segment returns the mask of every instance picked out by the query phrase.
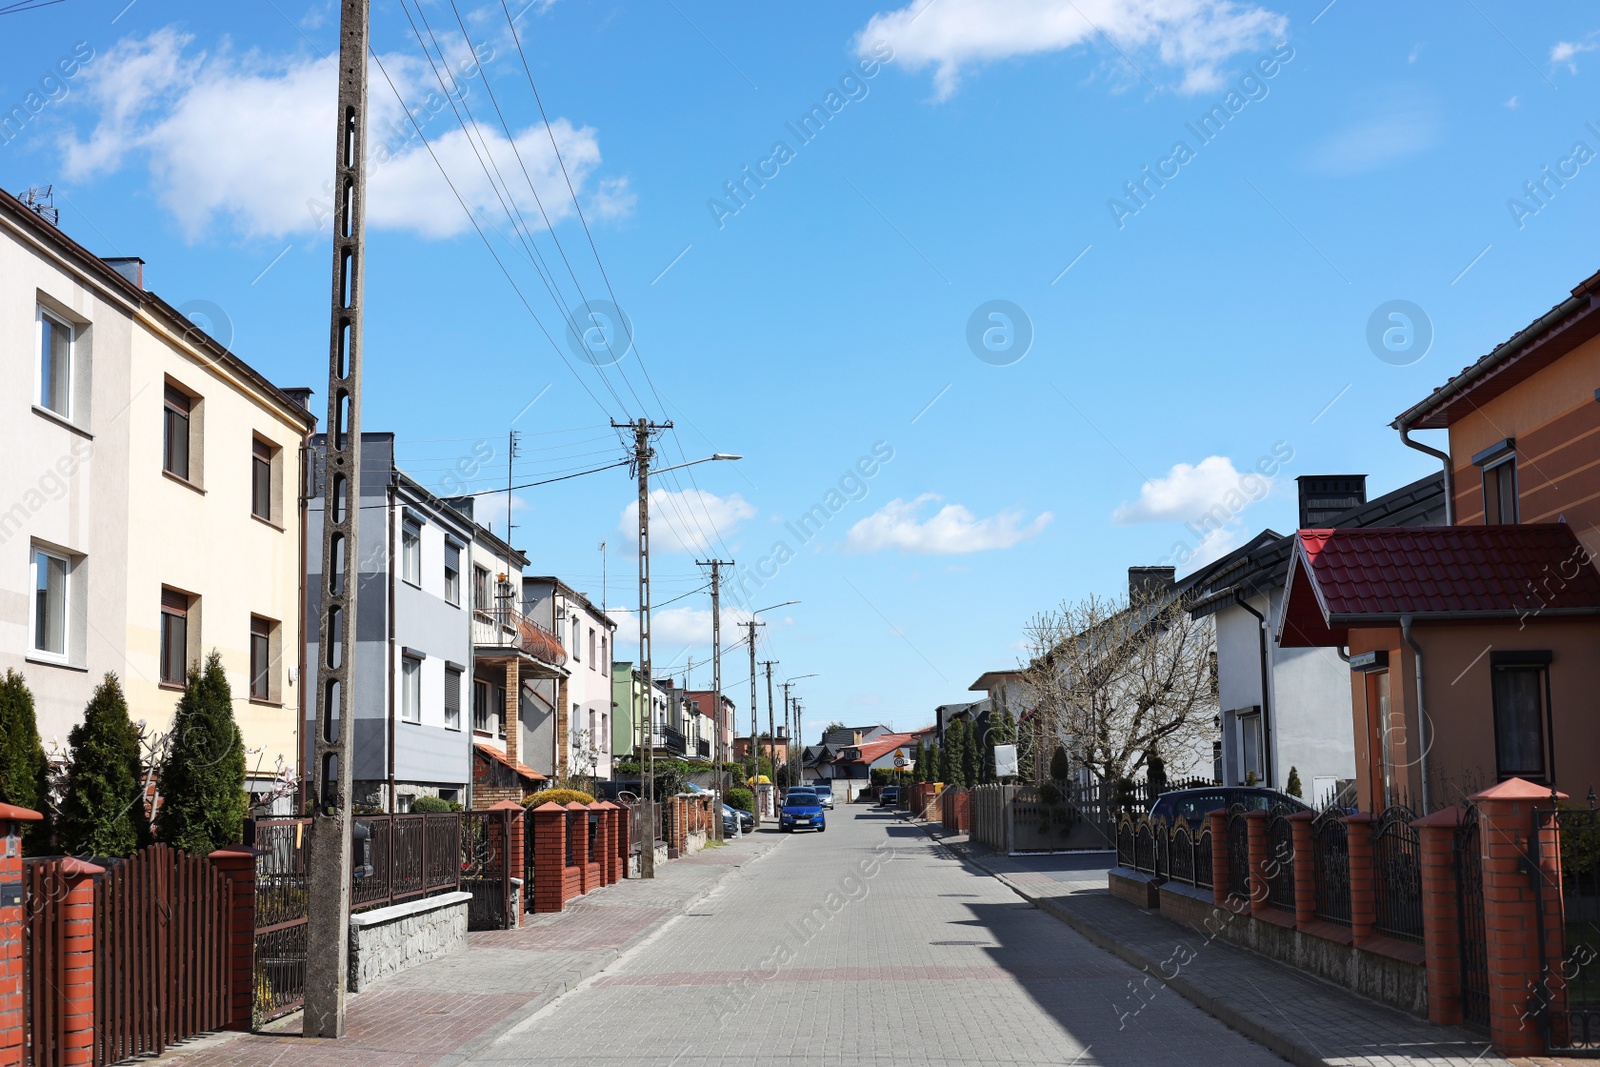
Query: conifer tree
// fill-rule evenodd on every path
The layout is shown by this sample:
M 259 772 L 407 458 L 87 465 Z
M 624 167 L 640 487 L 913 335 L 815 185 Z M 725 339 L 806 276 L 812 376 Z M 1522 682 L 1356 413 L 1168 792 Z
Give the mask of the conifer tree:
M 940 747 L 936 741 L 930 741 L 927 750 L 928 776 L 927 781 L 936 783 L 944 780 L 941 759 Z
M 38 731 L 33 698 L 22 674 L 8 669 L 0 683 L 0 801 L 40 812 L 44 820 L 27 823 L 24 832 L 24 849 L 29 855 L 48 853 L 53 819 L 49 794 L 48 765 Z
M 1297 768 L 1292 766 L 1290 770 L 1286 784 L 1285 791 L 1288 795 L 1298 798 L 1302 798 L 1303 794 L 1303 786 Z
M 167 844 L 202 856 L 222 845 L 239 842 L 249 802 L 245 789 L 245 757 L 242 740 L 233 716 L 231 690 L 218 652 L 212 651 L 203 670 L 191 666 L 183 696 L 178 705 L 171 740 L 157 780 L 161 804 L 157 820 L 158 836 Z
M 1057 745 L 1050 761 L 1050 777 L 1054 780 L 1065 780 L 1071 776 L 1071 763 L 1064 746 Z
M 149 829 L 142 788 L 139 734 L 129 718 L 125 697 L 116 675 L 108 673 L 91 698 L 83 721 L 69 733 L 70 757 L 67 787 L 62 801 L 58 831 L 58 843 L 66 853 L 125 858 L 149 843 Z
M 975 785 L 982 781 L 983 759 L 980 747 L 984 740 L 980 733 L 976 722 L 971 722 L 963 731 L 963 755 L 966 784 Z

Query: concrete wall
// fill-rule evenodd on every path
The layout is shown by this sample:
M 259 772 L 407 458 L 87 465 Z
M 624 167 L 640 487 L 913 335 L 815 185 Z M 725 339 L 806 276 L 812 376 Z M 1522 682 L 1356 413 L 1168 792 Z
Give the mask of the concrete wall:
M 467 933 L 470 892 L 460 891 L 351 915 L 348 988 L 350 992 L 361 992 L 378 980 L 467 947 Z

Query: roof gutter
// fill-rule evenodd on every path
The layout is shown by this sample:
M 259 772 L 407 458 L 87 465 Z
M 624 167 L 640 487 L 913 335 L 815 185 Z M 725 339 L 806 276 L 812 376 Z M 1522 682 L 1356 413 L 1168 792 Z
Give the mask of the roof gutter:
M 1429 781 L 1427 770 L 1427 756 L 1429 744 L 1424 696 L 1423 652 L 1412 632 L 1412 615 L 1402 615 L 1400 621 L 1402 638 L 1412 650 L 1415 660 L 1416 692 L 1420 749 L 1418 761 L 1421 777 L 1421 795 L 1422 815 L 1431 813 Z
M 1453 461 L 1448 453 L 1414 440 L 1410 436 L 1412 425 L 1403 421 L 1397 421 L 1396 426 L 1399 432 L 1402 443 L 1408 447 L 1441 460 L 1443 468 L 1445 517 L 1443 522 L 1447 526 L 1454 525 L 1454 492 Z

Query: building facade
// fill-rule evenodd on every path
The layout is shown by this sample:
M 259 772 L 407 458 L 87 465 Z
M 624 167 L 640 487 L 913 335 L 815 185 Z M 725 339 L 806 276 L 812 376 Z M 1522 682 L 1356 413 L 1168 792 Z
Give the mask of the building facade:
M 527 617 L 557 635 L 568 654 L 566 678 L 536 681 L 534 687 L 550 711 L 548 733 L 551 774 L 607 779 L 612 777 L 614 700 L 612 672 L 616 625 L 585 595 L 554 576 L 531 576 L 520 579 L 521 608 Z M 528 761 L 543 770 L 543 754 Z

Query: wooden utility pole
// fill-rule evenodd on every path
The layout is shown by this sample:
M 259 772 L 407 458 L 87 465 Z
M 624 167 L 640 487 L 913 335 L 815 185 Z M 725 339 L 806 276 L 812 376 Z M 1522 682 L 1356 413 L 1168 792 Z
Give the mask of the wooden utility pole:
M 698 565 L 711 567 L 711 587 L 713 654 L 713 739 L 711 749 L 715 770 L 714 779 L 718 784 L 719 801 L 726 802 L 727 787 L 722 766 L 732 754 L 724 754 L 724 718 L 721 679 L 720 608 L 720 579 L 722 566 L 733 566 L 733 561 L 713 560 L 697 561 Z M 723 828 L 720 808 L 712 822 L 713 839 L 723 840 Z
M 367 70 L 370 0 L 341 0 L 330 345 L 325 458 L 317 683 L 309 701 L 315 709 L 312 769 L 313 810 L 308 862 L 307 963 L 303 1033 L 308 1037 L 340 1038 L 345 1034 L 350 906 L 352 887 L 350 796 L 354 775 L 350 755 L 356 702 L 354 664 L 357 645 L 357 572 L 361 485 L 361 395 L 367 104 Z

